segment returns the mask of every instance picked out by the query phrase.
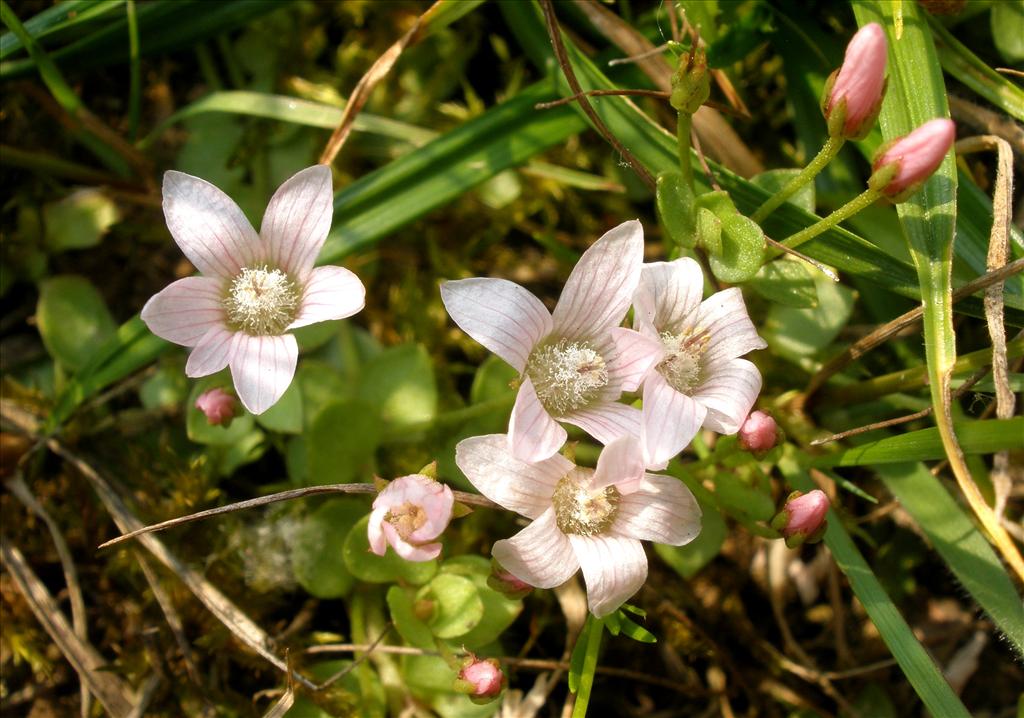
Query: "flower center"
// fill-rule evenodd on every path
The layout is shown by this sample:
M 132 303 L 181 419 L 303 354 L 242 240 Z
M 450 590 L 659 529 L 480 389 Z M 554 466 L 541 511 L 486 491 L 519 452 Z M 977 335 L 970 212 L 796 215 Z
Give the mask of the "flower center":
M 557 527 L 565 534 L 591 536 L 604 533 L 611 527 L 617 514 L 621 493 L 613 486 L 591 491 L 589 487 L 593 471 L 576 469 L 561 479 L 555 488 L 552 498 Z
M 542 405 L 553 415 L 561 416 L 581 408 L 593 401 L 608 383 L 609 375 L 603 358 L 588 342 L 577 342 L 561 339 L 557 343 L 541 345 L 532 352 L 528 360 L 525 372 L 532 381 Z
M 669 384 L 680 393 L 689 394 L 701 380 L 701 358 L 710 338 L 706 330 L 693 333 L 674 334 L 667 332 L 661 333 L 660 338 L 665 351 L 665 357 L 656 367 Z
M 279 269 L 270 270 L 267 266 L 252 268 L 245 268 L 233 279 L 223 304 L 230 324 L 233 328 L 251 335 L 280 335 L 297 316 L 300 296 L 295 283 Z
M 427 522 L 427 515 L 423 508 L 411 502 L 407 502 L 389 511 L 385 516 L 385 520 L 392 524 L 402 539 L 408 541 L 411 534 Z

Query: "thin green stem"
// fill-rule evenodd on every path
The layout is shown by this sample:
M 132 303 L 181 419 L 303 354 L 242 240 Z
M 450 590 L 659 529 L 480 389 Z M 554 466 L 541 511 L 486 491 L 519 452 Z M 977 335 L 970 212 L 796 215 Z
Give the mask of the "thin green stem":
M 604 621 L 589 615 L 587 621 L 593 623 L 586 635 L 587 641 L 582 668 L 576 693 L 576 701 L 573 707 L 572 718 L 585 718 L 590 698 L 597 666 L 600 646 L 604 630 Z
M 691 139 L 692 115 L 684 112 L 679 112 L 677 124 L 677 144 L 680 167 L 681 172 L 685 180 L 688 187 L 692 190 L 694 189 L 694 180 L 693 171 L 691 163 Z
M 129 39 L 130 83 L 129 108 L 129 140 L 134 141 L 137 135 L 140 115 L 141 89 L 140 50 L 136 8 L 134 0 L 127 0 L 126 7 Z
M 850 217 L 873 204 L 882 195 L 879 191 L 869 188 L 846 204 L 836 210 L 825 218 L 782 241 L 781 244 L 792 249 L 821 234 L 832 229 Z
M 751 217 L 755 222 L 760 223 L 784 202 L 797 192 L 801 188 L 816 177 L 838 153 L 845 142 L 845 138 L 837 136 L 830 136 L 819 152 L 806 167 L 795 176 L 780 190 L 763 203 Z

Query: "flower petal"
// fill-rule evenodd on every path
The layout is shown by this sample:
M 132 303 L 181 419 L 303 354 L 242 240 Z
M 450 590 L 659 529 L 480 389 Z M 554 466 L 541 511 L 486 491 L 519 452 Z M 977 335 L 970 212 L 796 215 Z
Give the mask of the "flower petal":
M 241 268 L 249 265 L 259 247 L 259 237 L 237 204 L 221 190 L 205 180 L 177 171 L 166 171 L 163 180 L 163 209 L 169 231 L 187 258 L 201 273 L 226 278 L 235 277 Z
M 312 269 L 329 231 L 333 215 L 333 194 L 330 168 L 324 165 L 316 165 L 300 171 L 283 183 L 272 197 L 263 216 L 260 235 L 266 246 L 272 261 L 284 271 L 301 279 Z
M 373 553 L 379 556 L 383 556 L 386 552 L 387 541 L 383 531 L 383 525 L 385 517 L 390 509 L 390 506 L 375 506 L 370 515 L 367 526 L 369 547 Z
M 440 542 L 420 544 L 415 544 L 408 542 L 401 538 L 396 528 L 389 521 L 384 521 L 381 526 L 387 541 L 401 558 L 410 561 L 427 561 L 435 558 L 440 554 L 442 547 Z
M 520 580 L 538 588 L 550 589 L 565 583 L 576 571 L 580 565 L 569 539 L 556 527 L 554 508 L 548 508 L 542 515 L 513 537 L 495 542 L 491 553 L 504 569 Z
M 532 348 L 552 330 L 551 314 L 534 295 L 519 285 L 504 279 L 486 278 L 472 278 L 441 283 L 442 301 L 454 322 L 471 337 L 507 362 L 518 371 L 523 372 Z
M 535 389 L 529 377 L 524 377 L 517 396 L 510 418 L 508 438 L 514 457 L 523 461 L 534 462 L 549 458 L 559 450 L 566 441 L 567 433 L 550 415 L 540 402 Z
M 209 329 L 189 355 L 185 370 L 188 377 L 203 377 L 217 372 L 227 367 L 236 352 L 239 339 L 245 335 L 230 330 L 222 325 L 215 325 Z
M 664 357 L 664 347 L 658 340 L 626 328 L 616 327 L 610 331 L 618 351 L 608 366 L 609 384 L 618 384 L 622 391 L 636 391 L 647 372 Z
M 233 382 L 241 402 L 252 414 L 261 414 L 278 401 L 290 384 L 294 375 L 297 361 L 298 349 L 295 337 L 290 334 L 275 336 L 250 336 L 239 333 L 236 352 L 230 363 Z
M 506 435 L 494 434 L 463 439 L 456 447 L 455 456 L 456 463 L 476 489 L 485 496 L 503 507 L 532 519 L 539 517 L 551 504 L 551 498 L 557 482 L 574 468 L 572 462 L 557 453 L 544 460 L 535 463 L 525 462 L 512 455 Z
M 703 292 L 704 278 L 700 265 L 692 258 L 682 258 L 669 262 L 648 263 L 643 265 L 640 281 L 633 299 L 634 309 L 634 328 L 651 330 L 655 336 L 663 331 L 679 332 L 686 319 L 691 316 L 700 304 Z
M 144 306 L 140 316 L 154 334 L 168 341 L 185 346 L 195 346 L 212 327 L 224 325 L 224 313 L 222 305 L 222 296 L 223 279 L 196 276 L 177 280 L 149 299 Z
M 598 458 L 597 466 L 591 481 L 591 489 L 595 490 L 614 485 L 622 492 L 629 493 L 642 478 L 645 470 L 644 459 L 639 440 L 632 436 L 623 436 L 604 447 Z
M 639 437 L 641 428 L 641 412 L 636 408 L 619 403 L 611 402 L 601 402 L 584 409 L 573 412 L 560 419 L 576 426 L 585 431 L 591 436 L 603 444 L 608 445 L 620 437 L 629 435 Z
M 612 612 L 638 591 L 646 579 L 648 570 L 647 558 L 641 543 L 635 539 L 612 536 L 582 536 L 572 535 L 568 537 L 583 572 L 587 588 L 588 602 L 591 613 L 600 618 Z
M 339 319 L 351 316 L 364 308 L 366 290 L 359 278 L 348 269 L 336 266 L 324 266 L 313 269 L 305 282 L 301 306 L 297 317 L 288 328 L 292 329 L 323 321 Z
M 701 531 L 701 510 L 694 496 L 682 482 L 676 478 L 647 473 L 642 479 L 636 492 L 621 497 L 612 531 L 618 535 L 639 540 L 648 540 L 671 545 L 680 546 L 692 541 Z
M 640 438 L 649 467 L 664 467 L 669 460 L 681 452 L 691 441 L 705 420 L 707 410 L 702 404 L 672 388 L 658 372 L 652 372 L 645 381 L 643 396 L 643 418 Z
M 705 406 L 708 412 L 704 420 L 705 427 L 723 434 L 733 434 L 737 432 L 750 411 L 761 389 L 762 381 L 760 373 L 755 365 L 745 359 L 731 359 L 709 365 L 706 370 L 707 379 L 694 390 L 693 399 Z
M 747 312 L 741 291 L 736 286 L 713 294 L 701 304 L 694 321 L 694 328 L 705 329 L 710 333 L 710 341 L 703 355 L 703 361 L 708 362 L 739 357 L 747 352 L 767 347 L 767 343 L 759 336 Z
M 569 276 L 553 313 L 554 331 L 560 338 L 575 339 L 586 339 L 601 331 L 620 324 L 630 304 L 639 279 L 643 256 L 643 229 L 638 219 L 622 223 L 607 232 L 584 253 Z

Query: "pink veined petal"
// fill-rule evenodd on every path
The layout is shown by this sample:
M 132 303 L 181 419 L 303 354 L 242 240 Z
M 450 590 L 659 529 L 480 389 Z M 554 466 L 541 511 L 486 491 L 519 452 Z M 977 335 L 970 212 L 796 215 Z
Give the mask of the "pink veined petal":
M 633 392 L 637 389 L 650 369 L 664 358 L 664 347 L 660 341 L 630 329 L 616 327 L 610 331 L 618 350 L 613 362 L 608 363 L 609 384 L 617 383 L 623 391 Z
M 709 331 L 710 341 L 703 355 L 703 361 L 708 362 L 736 358 L 751 351 L 767 347 L 767 343 L 759 336 L 747 312 L 741 291 L 736 286 L 716 293 L 700 304 L 697 314 L 694 327 Z
M 300 171 L 283 183 L 271 198 L 262 220 L 260 235 L 273 262 L 284 271 L 301 279 L 312 269 L 329 231 L 333 215 L 333 194 L 330 168 L 324 165 L 316 165 Z
M 230 330 L 222 325 L 215 325 L 209 329 L 189 355 L 185 370 L 188 377 L 203 377 L 217 372 L 228 366 L 237 349 L 238 343 L 244 335 Z
M 707 408 L 707 415 L 704 420 L 704 427 L 723 434 L 734 434 L 739 430 L 757 398 L 762 385 L 762 379 L 759 371 L 755 365 L 745 359 L 732 359 L 708 365 L 705 369 L 706 379 L 694 390 L 693 399 Z
M 593 615 L 600 618 L 614 611 L 639 590 L 646 579 L 648 570 L 647 558 L 641 543 L 635 539 L 612 536 L 584 536 L 570 535 L 569 539 L 583 572 L 586 584 L 589 608 Z
M 662 467 L 688 445 L 705 421 L 707 410 L 702 404 L 672 388 L 659 373 L 653 371 L 645 382 L 643 396 L 643 417 L 641 433 L 641 441 L 649 467 Z
M 558 451 L 566 441 L 567 433 L 550 415 L 543 406 L 529 377 L 524 377 L 511 413 L 509 426 L 508 441 L 514 457 L 525 462 L 537 462 L 550 457 Z
M 639 483 L 645 473 L 645 463 L 639 440 L 633 436 L 623 436 L 604 447 L 599 456 L 596 468 L 591 481 L 591 488 L 595 490 L 614 485 L 629 492 L 633 485 Z
M 646 540 L 677 546 L 683 545 L 693 540 L 700 533 L 702 512 L 694 496 L 684 484 L 676 478 L 646 473 L 635 492 L 621 497 L 612 530 L 615 534 L 638 540 Z
M 174 282 L 148 300 L 141 311 L 141 317 L 152 333 L 166 340 L 185 346 L 195 346 L 212 327 L 224 325 L 224 312 L 222 304 L 222 294 L 223 280 L 212 277 L 188 277 Z
M 236 351 L 230 363 L 231 372 L 235 388 L 242 403 L 253 414 L 261 414 L 278 401 L 290 384 L 294 375 L 297 361 L 298 349 L 295 337 L 290 334 L 275 336 L 252 336 L 240 334 Z
M 387 543 L 383 530 L 384 519 L 390 508 L 389 506 L 375 506 L 369 518 L 367 527 L 368 533 L 368 540 L 371 551 L 376 555 L 381 556 L 385 555 Z
M 463 439 L 456 447 L 455 458 L 456 463 L 476 489 L 485 496 L 505 508 L 532 519 L 538 518 L 551 504 L 551 498 L 557 482 L 574 468 L 572 462 L 557 453 L 544 460 L 532 463 L 518 459 L 511 453 L 507 436 L 500 433 Z
M 570 541 L 556 526 L 554 508 L 548 508 L 544 513 L 512 538 L 496 541 L 492 549 L 492 554 L 507 571 L 520 580 L 538 588 L 551 589 L 568 581 L 580 566 Z
M 630 220 L 608 231 L 583 254 L 568 278 L 552 315 L 555 334 L 561 338 L 572 339 L 586 339 L 601 331 L 620 324 L 630 304 L 639 279 L 643 255 L 643 230 L 639 220 Z
M 551 315 L 540 300 L 527 290 L 509 280 L 490 278 L 472 278 L 441 283 L 442 301 L 454 322 L 471 337 L 507 362 L 518 371 L 523 372 L 531 351 L 537 343 L 552 331 Z
M 619 403 L 611 402 L 601 402 L 587 408 L 570 413 L 560 419 L 582 429 L 601 443 L 607 445 L 619 438 L 628 435 L 639 437 L 641 428 L 641 412 L 636 408 Z
M 259 248 L 259 237 L 237 204 L 223 192 L 212 184 L 196 177 L 176 171 L 166 171 L 163 180 L 163 208 L 168 229 L 186 257 L 201 273 L 226 278 L 234 278 L 241 268 L 250 265 Z
M 663 331 L 679 332 L 688 318 L 692 317 L 701 302 L 704 284 L 703 273 L 698 263 L 690 258 L 682 258 L 669 262 L 659 262 L 644 264 L 638 286 L 634 296 L 634 328 L 639 330 L 645 328 L 656 336 Z
M 292 329 L 323 321 L 339 319 L 351 316 L 364 308 L 366 289 L 356 275 L 346 268 L 335 266 L 325 266 L 312 269 L 305 282 L 301 304 L 298 315 L 288 328 Z
M 401 538 L 396 529 L 390 522 L 384 521 L 381 526 L 388 542 L 399 556 L 405 560 L 417 562 L 432 560 L 440 554 L 442 546 L 439 542 L 419 544 L 410 543 Z
M 430 487 L 429 491 L 422 496 L 418 502 L 426 514 L 427 519 L 423 526 L 411 532 L 409 537 L 411 541 L 420 543 L 437 538 L 447 527 L 451 520 L 454 503 L 454 496 L 449 486 L 432 480 L 435 485 Z

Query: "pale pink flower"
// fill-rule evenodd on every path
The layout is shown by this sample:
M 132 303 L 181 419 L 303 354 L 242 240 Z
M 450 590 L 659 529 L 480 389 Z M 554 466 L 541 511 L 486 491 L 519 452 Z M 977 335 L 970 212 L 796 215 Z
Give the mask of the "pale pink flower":
M 218 387 L 204 392 L 198 396 L 195 402 L 195 407 L 205 415 L 209 424 L 218 425 L 229 423 L 235 414 L 235 397 Z
M 464 661 L 454 685 L 455 690 L 468 695 L 474 702 L 481 703 L 489 702 L 500 695 L 506 682 L 505 675 L 496 659 L 481 659 L 471 653 Z
M 478 491 L 500 505 L 532 520 L 531 524 L 510 539 L 496 541 L 492 549 L 493 556 L 515 577 L 535 587 L 549 589 L 563 584 L 581 567 L 586 584 L 590 610 L 597 618 L 610 614 L 639 589 L 647 577 L 647 560 L 641 541 L 646 540 L 678 546 L 693 540 L 700 531 L 701 510 L 690 491 L 677 479 L 646 472 L 638 439 L 625 435 L 602 449 L 596 469 L 578 467 L 559 453 L 534 464 L 518 459 L 511 452 L 504 434 L 466 438 L 456 446 L 456 463 Z
M 383 556 L 389 543 L 399 556 L 409 561 L 426 561 L 437 557 L 441 550 L 441 544 L 435 541 L 451 521 L 454 499 L 451 488 L 419 473 L 397 478 L 389 483 L 374 500 L 368 526 L 369 545 L 374 554 Z
M 523 460 L 540 460 L 551 456 L 563 445 L 568 435 L 558 421 L 574 424 L 605 444 L 625 434 L 639 434 L 639 411 L 616 401 L 623 391 L 634 391 L 653 356 L 648 350 L 648 342 L 636 332 L 620 327 L 639 279 L 643 253 L 643 230 L 638 220 L 623 223 L 607 232 L 584 253 L 568 278 L 554 312 L 549 312 L 538 298 L 519 285 L 503 279 L 475 278 L 442 283 L 441 292 L 446 309 L 458 326 L 521 373 L 522 380 L 511 416 L 508 437 L 515 455 Z
M 827 514 L 830 507 L 830 501 L 823 491 L 816 489 L 804 494 L 795 491 L 787 500 L 781 512 L 772 520 L 772 526 L 781 532 L 785 538 L 787 545 L 796 546 L 809 539 L 813 540 L 819 536 L 825 527 Z
M 364 306 L 365 289 L 357 277 L 347 269 L 333 266 L 313 267 L 327 236 L 332 218 L 333 197 L 329 167 L 318 165 L 300 171 L 281 186 L 270 200 L 258 235 L 240 209 L 225 193 L 204 180 L 176 171 L 165 172 L 163 183 L 163 208 L 169 231 L 187 258 L 203 274 L 178 280 L 148 300 L 140 315 L 154 334 L 174 343 L 193 348 L 185 367 L 188 377 L 211 375 L 229 366 L 240 401 L 251 412 L 259 415 L 275 403 L 289 386 L 295 372 L 298 350 L 295 337 L 286 331 L 318 322 L 351 316 Z
M 747 451 L 758 453 L 766 452 L 775 446 L 778 439 L 778 426 L 773 417 L 766 413 L 758 410 L 750 413 L 739 430 L 738 437 L 740 447 Z
M 841 101 L 845 101 L 845 120 L 843 126 L 844 137 L 861 138 L 870 128 L 876 118 L 884 95 L 887 54 L 887 44 L 885 32 L 878 23 L 869 23 L 860 29 L 851 40 L 847 47 L 843 64 L 839 70 L 825 105 L 825 116 L 829 117 Z
M 754 364 L 739 357 L 750 351 L 766 347 L 749 318 L 740 289 L 730 288 L 716 293 L 702 302 L 703 275 L 699 264 L 689 257 L 673 261 L 645 264 L 634 299 L 634 326 L 643 335 L 660 343 L 656 359 L 643 380 L 643 409 L 641 437 L 648 465 L 654 467 L 662 466 L 685 447 L 702 426 L 723 434 L 735 434 L 755 402 L 762 385 L 760 373 Z
M 875 173 L 889 165 L 897 164 L 895 175 L 881 190 L 885 195 L 894 196 L 911 192 L 932 175 L 943 161 L 953 144 L 956 136 L 955 125 L 950 119 L 940 118 L 928 121 L 906 135 L 883 147 L 873 163 L 873 168 Z

